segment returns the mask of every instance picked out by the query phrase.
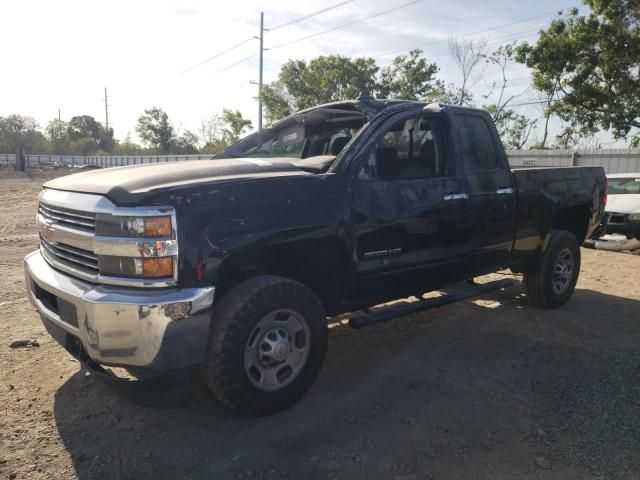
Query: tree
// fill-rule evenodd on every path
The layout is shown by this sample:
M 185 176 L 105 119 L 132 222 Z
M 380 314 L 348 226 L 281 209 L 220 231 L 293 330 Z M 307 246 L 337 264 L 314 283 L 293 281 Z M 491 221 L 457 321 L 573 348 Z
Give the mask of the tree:
M 374 92 L 376 85 L 376 75 L 379 69 L 372 58 L 359 58 L 353 59 L 338 55 L 316 57 L 308 62 L 301 60 L 290 60 L 282 66 L 276 82 L 263 88 L 262 98 L 268 120 L 272 121 L 292 112 L 320 104 L 336 101 L 357 98 L 363 91 Z
M 220 114 L 215 113 L 208 118 L 201 120 L 200 135 L 200 140 L 202 144 L 201 152 L 206 153 L 216 153 L 222 150 L 227 146 L 223 139 L 223 120 Z
M 66 153 L 73 153 L 87 155 L 93 154 L 97 149 L 108 152 L 112 151 L 115 143 L 113 129 L 107 129 L 93 117 L 88 115 L 73 116 L 67 124 L 67 136 L 71 143 Z M 58 120 L 54 120 L 49 124 L 52 128 L 56 128 Z
M 433 92 L 433 96 L 432 101 L 452 105 L 459 105 L 474 106 L 474 98 L 470 91 L 464 92 L 461 88 L 456 86 L 453 82 L 445 85 L 443 82 L 438 85 L 439 88 Z
M 28 129 L 25 118 L 16 114 L 5 117 L 0 117 L 0 151 L 9 152 L 16 152 L 22 143 Z
M 524 115 L 517 114 L 510 109 L 506 128 L 506 146 L 510 149 L 521 150 L 527 143 L 534 128 L 537 123 L 537 119 L 531 119 Z
M 136 144 L 132 139 L 131 132 L 127 132 L 127 134 L 123 141 L 114 141 L 114 147 L 112 151 L 112 155 L 141 155 L 145 153 L 140 145 Z
M 87 137 L 81 137 L 71 143 L 68 153 L 86 156 L 95 154 L 98 149 L 97 145 L 91 138 Z
M 556 137 L 556 143 L 553 148 L 562 149 L 569 149 L 575 147 L 579 143 L 581 136 L 580 131 L 573 126 L 568 126 L 563 129 Z
M 600 129 L 611 130 L 615 138 L 626 138 L 633 128 L 640 128 L 640 80 L 639 76 L 640 60 L 640 19 L 637 0 L 584 0 L 591 10 L 588 15 L 580 16 L 575 8 L 569 11 L 568 15 L 554 19 L 546 30 L 542 31 L 535 45 L 523 44 L 518 48 L 518 60 L 534 70 L 533 83 L 536 88 L 546 94 L 552 103 L 548 110 L 572 125 L 570 133 L 562 137 L 572 138 L 577 127 L 584 134 L 594 133 Z
M 86 138 L 91 139 L 95 144 L 97 146 L 101 138 L 101 126 L 92 116 L 86 115 L 72 117 L 68 123 L 68 134 L 71 140 L 75 141 Z
M 481 60 L 486 57 L 487 40 L 463 40 L 452 37 L 449 40 L 449 52 L 454 62 L 458 67 L 462 76 L 462 81 L 457 99 L 457 105 L 464 105 L 468 104 L 471 97 L 469 92 L 480 78 L 481 74 L 475 75 L 474 73 L 481 64 Z
M 553 111 L 551 107 L 554 102 L 558 100 L 559 88 L 559 84 L 557 83 L 547 89 L 542 91 L 538 90 L 537 93 L 537 97 L 540 103 L 540 107 L 542 110 L 542 116 L 544 120 L 543 135 L 541 140 L 535 147 L 545 149 L 549 135 L 549 125 L 550 119 L 553 114 Z
M 21 146 L 26 154 L 47 152 L 47 140 L 43 134 L 38 129 L 38 124 L 33 118 L 14 114 L 6 117 L 0 117 L 0 152 L 17 152 Z
M 537 119 L 531 119 L 525 115 L 517 114 L 514 110 L 504 108 L 497 112 L 497 105 L 493 104 L 484 107 L 492 116 L 501 139 L 506 149 L 520 150 L 526 145 L 537 122 Z
M 381 71 L 380 79 L 377 86 L 377 95 L 381 98 L 385 98 L 409 100 L 432 100 L 440 94 L 443 87 L 442 82 L 438 81 L 435 76 L 439 69 L 435 63 L 427 63 L 426 58 L 422 57 L 422 50 L 414 49 L 407 55 L 401 55 L 396 57 L 391 65 L 384 67 Z
M 50 149 L 51 153 L 60 155 L 68 153 L 70 143 L 69 132 L 69 123 L 62 120 L 54 119 L 48 123 L 45 132 L 50 145 Z
M 268 124 L 270 124 L 279 119 L 294 113 L 295 107 L 295 99 L 287 90 L 284 84 L 280 79 L 270 84 L 263 86 L 262 93 L 262 99 L 265 110 L 265 116 Z
M 183 133 L 176 138 L 172 151 L 177 154 L 194 154 L 198 153 L 198 145 L 199 140 L 197 135 L 186 129 Z
M 236 142 L 245 131 L 252 128 L 252 123 L 250 120 L 243 118 L 240 111 L 234 111 L 227 109 L 223 109 L 222 117 L 224 126 L 223 131 L 223 139 L 227 146 Z
M 222 132 L 223 124 L 221 116 L 216 113 L 205 119 L 201 119 L 200 135 L 200 139 L 204 145 L 210 144 L 215 142 L 221 138 Z
M 175 142 L 175 132 L 166 112 L 159 108 L 155 107 L 144 111 L 144 115 L 140 116 L 137 123 L 136 130 L 143 142 L 163 154 L 169 153 Z
M 497 97 L 495 103 L 482 106 L 491 114 L 505 148 L 521 150 L 527 142 L 537 122 L 508 108 L 509 104 L 523 93 L 513 94 L 508 94 L 509 79 L 507 73 L 509 66 L 515 62 L 516 42 L 501 46 L 485 57 L 486 63 L 498 68 L 500 75 L 500 80 L 493 83 L 492 88 L 497 90 Z M 495 91 L 491 91 L 485 98 L 491 97 Z
M 511 95 L 507 94 L 507 89 L 509 82 L 507 74 L 508 67 L 515 62 L 516 46 L 516 42 L 501 46 L 490 54 L 486 56 L 486 63 L 498 67 L 501 77 L 500 82 L 494 82 L 492 87 L 498 89 L 498 96 L 494 106 L 494 111 L 493 118 L 495 122 L 500 118 L 504 109 L 506 109 L 510 102 L 524 93 Z M 490 97 L 492 92 L 484 97 Z
M 106 129 L 100 123 L 100 139 L 98 143 L 100 150 L 107 152 L 111 152 L 114 147 L 116 142 L 114 138 L 114 132 L 112 128 Z

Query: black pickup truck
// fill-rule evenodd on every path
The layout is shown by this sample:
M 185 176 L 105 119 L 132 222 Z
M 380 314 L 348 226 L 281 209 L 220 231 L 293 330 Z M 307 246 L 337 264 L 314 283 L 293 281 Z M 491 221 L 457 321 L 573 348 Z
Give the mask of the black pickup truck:
M 37 219 L 41 248 L 24 259 L 29 294 L 50 334 L 89 369 L 104 372 L 103 366 L 123 367 L 135 372 L 167 372 L 199 365 L 206 384 L 224 402 L 240 412 L 268 415 L 292 404 L 309 388 L 321 368 L 327 345 L 327 317 L 363 310 L 383 302 L 427 292 L 505 268 L 524 274 L 524 287 L 530 302 L 543 307 L 559 307 L 571 297 L 580 271 L 580 245 L 601 222 L 606 201 L 606 180 L 602 168 L 563 168 L 511 169 L 489 114 L 477 109 L 402 101 L 380 101 L 364 96 L 357 100 L 333 103 L 301 111 L 247 137 L 209 160 L 110 168 L 65 176 L 46 183 L 39 199 Z M 353 318 L 355 327 L 385 319 L 376 312 Z

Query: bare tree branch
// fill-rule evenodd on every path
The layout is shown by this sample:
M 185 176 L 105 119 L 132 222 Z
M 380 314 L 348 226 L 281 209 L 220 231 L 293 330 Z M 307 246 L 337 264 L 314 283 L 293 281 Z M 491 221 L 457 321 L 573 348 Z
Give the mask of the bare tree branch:
M 483 71 L 476 75 L 473 74 L 481 62 L 486 57 L 487 39 L 477 40 L 472 39 L 468 40 L 464 40 L 453 37 L 449 37 L 449 51 L 451 56 L 461 72 L 462 80 L 458 105 L 463 105 L 470 96 L 469 91 L 478 81 L 481 78 Z

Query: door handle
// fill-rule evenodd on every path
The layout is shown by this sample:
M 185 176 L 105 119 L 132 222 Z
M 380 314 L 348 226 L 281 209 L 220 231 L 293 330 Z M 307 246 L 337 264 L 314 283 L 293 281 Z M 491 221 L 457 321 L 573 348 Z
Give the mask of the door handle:
M 500 188 L 496 190 L 496 194 L 503 195 L 508 195 L 513 194 L 514 191 L 513 188 L 509 187 L 505 188 Z
M 444 201 L 459 200 L 465 200 L 469 199 L 469 195 L 466 193 L 455 193 L 451 194 L 447 194 L 443 196 Z

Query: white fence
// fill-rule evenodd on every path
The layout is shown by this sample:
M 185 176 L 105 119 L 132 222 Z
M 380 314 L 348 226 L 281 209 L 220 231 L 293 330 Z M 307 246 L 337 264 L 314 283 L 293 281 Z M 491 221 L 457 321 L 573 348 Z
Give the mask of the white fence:
M 511 167 L 539 167 L 562 166 L 603 166 L 607 174 L 620 173 L 633 173 L 640 172 L 640 149 L 593 149 L 589 150 L 523 150 L 507 151 Z
M 603 166 L 606 173 L 633 173 L 640 172 L 640 149 L 593 149 L 591 150 L 516 150 L 507 152 L 512 167 L 586 166 Z M 69 156 L 47 155 L 26 155 L 27 165 L 31 167 L 54 164 L 72 166 L 77 166 L 90 164 L 102 167 L 110 167 L 132 165 L 147 163 L 173 162 L 187 160 L 200 160 L 210 158 L 208 154 L 198 155 L 165 155 L 143 156 Z M 15 164 L 15 154 L 0 154 L 0 164 Z
M 96 165 L 102 167 L 109 167 L 133 165 L 145 163 L 156 163 L 173 162 L 187 160 L 199 160 L 211 158 L 211 154 L 199 154 L 197 155 L 164 155 L 142 156 L 82 156 L 60 155 L 25 155 L 26 161 L 28 167 L 36 167 L 40 165 L 62 165 L 69 166 Z M 0 164 L 15 164 L 16 154 L 0 154 Z

